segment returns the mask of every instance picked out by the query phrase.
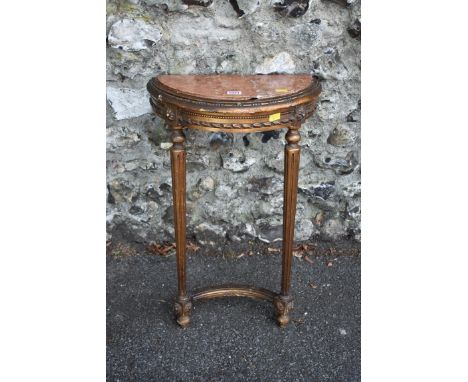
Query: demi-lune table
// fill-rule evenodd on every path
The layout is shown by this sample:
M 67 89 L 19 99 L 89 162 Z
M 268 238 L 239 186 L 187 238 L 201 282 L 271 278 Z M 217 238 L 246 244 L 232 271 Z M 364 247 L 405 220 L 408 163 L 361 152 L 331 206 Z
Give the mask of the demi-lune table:
M 244 296 L 271 301 L 276 311 L 278 324 L 283 327 L 289 323 L 289 312 L 293 307 L 290 285 L 300 151 L 299 143 L 300 139 L 299 129 L 303 121 L 313 114 L 321 88 L 317 79 L 309 75 L 277 75 L 159 75 L 148 82 L 147 88 L 151 96 L 150 103 L 155 113 L 165 120 L 172 132 L 171 164 L 178 286 L 178 293 L 175 303 L 175 312 L 178 324 L 185 328 L 189 323 L 192 304 L 196 300 L 230 296 Z M 285 128 L 287 132 L 285 136 L 284 173 L 283 232 L 281 288 L 280 293 L 252 286 L 234 285 L 226 285 L 208 288 L 191 295 L 187 292 L 186 281 L 186 158 L 184 128 L 191 128 L 211 132 L 248 133 L 267 131 Z

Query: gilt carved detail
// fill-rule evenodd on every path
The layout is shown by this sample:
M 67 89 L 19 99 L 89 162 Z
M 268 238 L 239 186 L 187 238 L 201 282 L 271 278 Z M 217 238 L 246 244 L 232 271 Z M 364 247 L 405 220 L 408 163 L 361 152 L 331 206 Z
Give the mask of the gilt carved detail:
M 174 305 L 174 311 L 177 319 L 177 323 L 182 327 L 186 327 L 189 324 L 190 320 L 190 315 L 192 307 L 192 303 L 188 297 L 178 297 Z
M 188 125 L 215 128 L 232 129 L 254 129 L 259 128 L 291 125 L 289 124 L 300 122 L 309 117 L 314 111 L 316 107 L 316 102 L 296 107 L 291 113 L 284 113 L 285 117 L 274 121 L 268 121 L 269 115 L 257 115 L 255 116 L 239 114 L 234 116 L 210 114 L 203 114 L 186 112 L 182 112 L 178 115 L 177 122 L 184 126 Z M 157 98 L 152 98 L 151 102 L 154 112 L 162 118 L 171 122 L 175 121 L 176 115 L 174 110 L 171 106 L 165 105 L 157 101 Z M 208 120 L 210 119 L 225 120 L 227 121 L 222 123 Z M 230 120 L 238 120 L 241 119 L 247 121 L 242 123 L 236 122 L 230 122 Z
M 277 322 L 280 327 L 284 327 L 288 324 L 290 320 L 289 313 L 293 308 L 293 302 L 291 298 L 292 297 L 279 295 L 274 298 L 274 305 L 277 315 Z

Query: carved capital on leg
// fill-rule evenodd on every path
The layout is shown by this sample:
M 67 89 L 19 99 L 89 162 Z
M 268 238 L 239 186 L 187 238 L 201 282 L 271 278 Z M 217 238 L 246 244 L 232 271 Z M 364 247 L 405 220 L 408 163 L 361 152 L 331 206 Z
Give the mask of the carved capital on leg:
M 171 134 L 171 138 L 173 145 L 172 149 L 175 150 L 184 150 L 185 136 L 183 129 L 180 127 L 174 127 Z
M 277 322 L 280 327 L 284 327 L 288 324 L 290 320 L 289 313 L 293 308 L 293 299 L 289 296 L 277 295 L 274 300 L 274 305 L 277 315 Z
M 294 149 L 299 148 L 300 134 L 298 130 L 300 126 L 298 125 L 296 126 L 291 126 L 288 130 L 285 136 L 285 138 L 287 142 L 287 147 L 285 148 L 289 149 L 294 148 Z
M 176 315 L 177 322 L 180 326 L 184 328 L 185 327 L 189 324 L 190 320 L 190 315 L 192 307 L 192 304 L 190 300 L 187 296 L 178 296 L 176 299 L 174 306 L 175 315 Z

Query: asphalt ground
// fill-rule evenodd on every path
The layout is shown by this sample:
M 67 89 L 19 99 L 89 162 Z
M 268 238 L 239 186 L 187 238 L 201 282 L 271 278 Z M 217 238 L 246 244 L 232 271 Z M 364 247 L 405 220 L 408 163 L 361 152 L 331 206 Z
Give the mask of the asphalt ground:
M 173 250 L 163 256 L 145 251 L 138 252 L 126 246 L 113 246 L 107 257 L 107 381 L 123 382 L 140 381 L 318 381 L 351 382 L 360 380 L 360 257 L 358 243 L 346 243 L 323 245 L 314 244 L 294 258 L 291 284 L 294 298 L 294 309 L 291 314 L 292 322 L 285 328 L 279 328 L 274 321 L 274 309 L 270 303 L 246 298 L 234 297 L 194 302 L 190 325 L 185 329 L 180 328 L 174 320 L 172 302 L 176 292 L 176 265 Z M 242 254 L 224 247 L 221 255 L 213 255 L 203 249 L 189 253 L 187 266 L 188 288 L 193 290 L 208 286 L 231 282 L 249 284 L 278 291 L 280 283 L 281 255 L 259 244 L 253 251 Z

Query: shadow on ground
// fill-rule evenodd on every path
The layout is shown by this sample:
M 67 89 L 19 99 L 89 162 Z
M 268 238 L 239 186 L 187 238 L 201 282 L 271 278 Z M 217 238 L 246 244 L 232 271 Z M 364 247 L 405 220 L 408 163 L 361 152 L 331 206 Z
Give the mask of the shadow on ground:
M 306 260 L 294 257 L 292 286 L 295 307 L 290 325 L 283 330 L 275 324 L 273 307 L 266 302 L 234 297 L 194 303 L 190 326 L 184 330 L 177 326 L 172 316 L 172 300 L 176 292 L 175 255 L 159 256 L 153 254 L 107 255 L 107 380 L 115 382 L 150 381 L 230 381 L 316 381 L 351 382 L 360 380 L 360 260 L 358 244 L 347 244 L 340 246 L 311 251 Z M 240 257 L 210 256 L 199 251 L 188 256 L 188 284 L 190 289 L 230 282 L 250 284 L 275 290 L 279 289 L 281 257 L 277 252 Z

